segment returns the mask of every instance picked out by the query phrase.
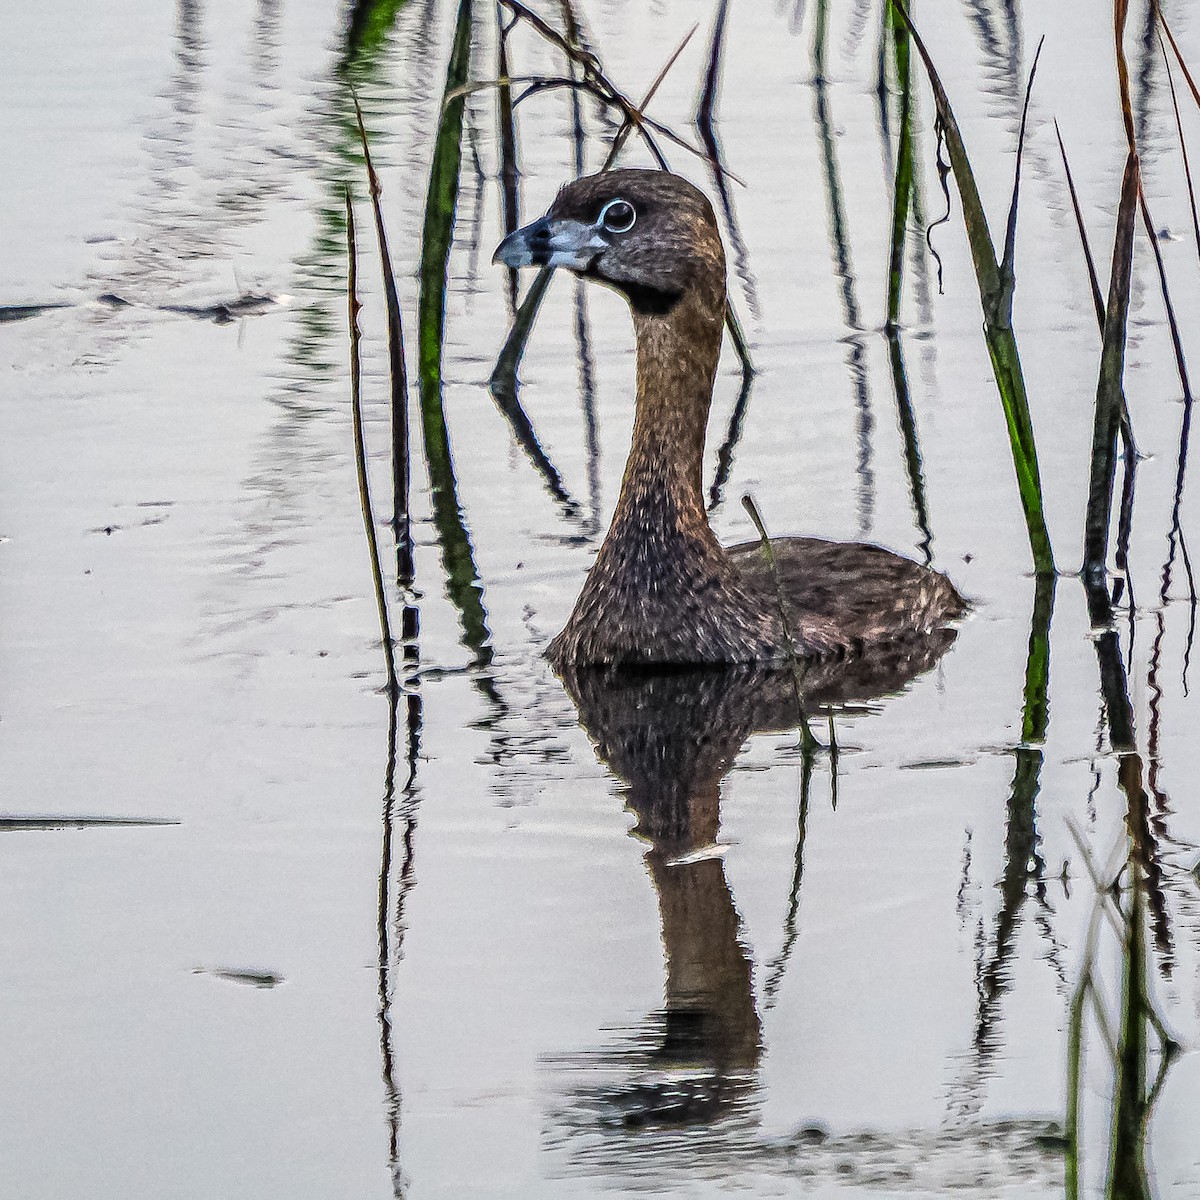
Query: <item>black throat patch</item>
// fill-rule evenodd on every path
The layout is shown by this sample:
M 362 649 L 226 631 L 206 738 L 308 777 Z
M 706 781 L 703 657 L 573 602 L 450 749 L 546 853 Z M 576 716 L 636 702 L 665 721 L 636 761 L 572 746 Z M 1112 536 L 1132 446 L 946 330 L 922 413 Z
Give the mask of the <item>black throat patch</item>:
M 682 291 L 665 291 L 647 285 L 622 283 L 617 285 L 619 290 L 625 294 L 633 310 L 640 315 L 664 316 L 670 313 L 682 297 Z

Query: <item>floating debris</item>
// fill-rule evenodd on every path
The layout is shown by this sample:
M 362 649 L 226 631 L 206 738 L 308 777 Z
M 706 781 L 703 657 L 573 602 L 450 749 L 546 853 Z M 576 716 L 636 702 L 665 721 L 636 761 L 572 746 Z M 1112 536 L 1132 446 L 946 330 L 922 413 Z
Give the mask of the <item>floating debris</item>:
M 50 302 L 52 303 L 21 305 L 0 305 L 0 324 L 24 320 L 34 317 L 51 310 L 64 308 L 70 306 L 65 302 Z
M 272 989 L 287 981 L 284 976 L 268 971 L 223 969 L 196 967 L 192 973 L 196 975 L 206 975 L 229 982 L 264 989 Z
M 0 815 L 0 831 L 47 830 L 116 827 L 173 826 L 181 824 L 178 819 L 75 815 L 9 815 Z
M 179 304 L 138 304 L 110 291 L 96 297 L 98 303 L 114 308 L 140 307 L 187 316 L 202 320 L 210 320 L 217 324 L 228 324 L 247 317 L 262 315 L 276 308 L 286 307 L 293 298 L 285 293 L 244 293 L 232 299 L 203 305 Z

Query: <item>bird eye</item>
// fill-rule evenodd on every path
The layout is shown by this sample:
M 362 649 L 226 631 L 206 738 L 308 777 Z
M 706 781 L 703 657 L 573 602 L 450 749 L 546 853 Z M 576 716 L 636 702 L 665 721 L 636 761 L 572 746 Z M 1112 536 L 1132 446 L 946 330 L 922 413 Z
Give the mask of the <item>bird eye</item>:
M 600 213 L 600 223 L 606 231 L 613 233 L 623 233 L 629 231 L 634 225 L 636 218 L 636 212 L 632 205 L 623 199 L 614 199 L 606 204 Z

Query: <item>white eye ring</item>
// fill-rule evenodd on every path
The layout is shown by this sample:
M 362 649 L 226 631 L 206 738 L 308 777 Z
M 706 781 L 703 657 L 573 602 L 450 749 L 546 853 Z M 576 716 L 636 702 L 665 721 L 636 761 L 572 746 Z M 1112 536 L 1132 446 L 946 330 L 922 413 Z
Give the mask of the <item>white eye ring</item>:
M 612 233 L 626 233 L 635 225 L 637 214 L 633 205 L 621 198 L 616 198 L 608 202 L 601 211 L 598 222 L 605 231 Z

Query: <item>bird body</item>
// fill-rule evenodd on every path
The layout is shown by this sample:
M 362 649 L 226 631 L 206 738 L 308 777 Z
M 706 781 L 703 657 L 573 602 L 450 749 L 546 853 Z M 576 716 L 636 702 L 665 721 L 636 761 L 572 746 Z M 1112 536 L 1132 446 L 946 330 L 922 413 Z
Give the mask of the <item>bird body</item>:
M 626 169 L 586 177 L 564 186 L 546 216 L 506 237 L 495 257 L 509 266 L 558 265 L 621 290 L 631 305 L 637 343 L 637 398 L 631 448 L 612 522 L 567 624 L 546 652 L 556 665 L 691 666 L 845 658 L 897 639 L 923 637 L 964 612 L 965 604 L 946 576 L 878 546 L 802 537 L 771 539 L 773 567 L 759 542 L 722 548 L 709 525 L 702 492 L 702 459 L 726 308 L 724 252 L 712 207 L 696 187 L 669 172 Z

